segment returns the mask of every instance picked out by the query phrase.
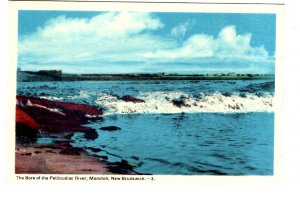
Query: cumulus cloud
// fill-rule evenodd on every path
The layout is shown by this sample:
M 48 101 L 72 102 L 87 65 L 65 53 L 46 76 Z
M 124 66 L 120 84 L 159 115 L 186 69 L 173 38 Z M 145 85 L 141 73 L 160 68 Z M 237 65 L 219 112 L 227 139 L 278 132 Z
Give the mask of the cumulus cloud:
M 239 35 L 237 34 L 235 26 L 227 26 L 221 30 L 216 38 L 210 35 L 202 34 L 197 34 L 190 37 L 179 47 L 171 50 L 165 50 L 157 51 L 154 53 L 146 53 L 144 57 L 153 58 L 168 58 L 172 59 L 193 58 L 213 58 L 211 57 L 220 58 L 229 58 L 251 60 L 263 60 L 268 58 L 268 53 L 263 46 L 257 47 L 252 47 L 250 44 L 251 38 L 251 34 Z
M 179 24 L 181 25 L 175 27 L 171 29 L 171 36 L 176 37 L 181 37 L 185 36 L 187 30 L 187 26 L 183 24 Z
M 257 47 L 250 46 L 251 34 L 238 35 L 235 26 L 229 26 L 222 28 L 217 36 L 202 34 L 195 34 L 179 42 L 178 39 L 173 39 L 161 34 L 156 34 L 160 29 L 164 28 L 164 24 L 150 13 L 132 12 L 105 12 L 91 18 L 68 18 L 64 16 L 60 16 L 49 20 L 33 34 L 24 36 L 19 40 L 18 48 L 18 63 L 20 67 L 31 69 L 42 69 L 61 68 L 67 72 L 141 72 L 156 71 L 172 69 L 168 64 L 177 65 L 184 65 L 185 68 L 177 68 L 177 70 L 188 70 L 193 67 L 196 73 L 208 65 L 215 66 L 221 68 L 220 64 L 227 65 L 226 61 L 232 65 L 236 65 L 239 69 L 248 65 L 247 69 L 260 65 L 267 64 L 269 68 L 273 61 L 263 46 Z M 193 26 L 193 22 L 188 21 L 170 29 L 170 35 L 177 38 L 182 38 L 186 36 L 186 32 Z
M 189 29 L 193 28 L 193 27 L 195 24 L 196 23 L 195 20 L 190 19 L 172 28 L 170 34 L 171 36 L 177 38 L 181 39 L 184 38 L 184 37 Z
M 157 50 L 172 44 L 171 42 L 166 42 L 160 38 L 151 34 L 151 30 L 155 30 L 163 27 L 163 24 L 157 19 L 152 17 L 149 13 L 123 12 L 108 12 L 89 19 L 83 18 L 68 18 L 62 16 L 48 20 L 44 27 L 40 28 L 33 34 L 22 38 L 19 42 L 19 62 L 25 63 L 31 61 L 40 61 L 41 64 L 49 63 L 63 63 L 79 61 L 83 62 L 93 60 L 98 61 L 120 61 L 125 59 L 138 60 L 142 57 L 142 53 L 148 51 Z

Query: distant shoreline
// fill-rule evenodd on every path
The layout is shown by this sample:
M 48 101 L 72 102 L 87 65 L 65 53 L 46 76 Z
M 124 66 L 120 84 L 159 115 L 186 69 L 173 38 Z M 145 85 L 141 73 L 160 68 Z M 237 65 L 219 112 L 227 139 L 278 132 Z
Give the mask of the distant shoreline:
M 275 79 L 275 76 L 272 74 L 239 74 L 231 73 L 223 74 L 225 73 L 215 74 L 170 74 L 160 73 L 150 74 L 146 73 L 138 74 L 66 74 L 61 72 L 61 70 L 51 70 L 47 71 L 17 71 L 17 81 L 22 82 L 52 81 L 119 81 L 128 81 L 157 80 L 248 80 L 271 79 Z

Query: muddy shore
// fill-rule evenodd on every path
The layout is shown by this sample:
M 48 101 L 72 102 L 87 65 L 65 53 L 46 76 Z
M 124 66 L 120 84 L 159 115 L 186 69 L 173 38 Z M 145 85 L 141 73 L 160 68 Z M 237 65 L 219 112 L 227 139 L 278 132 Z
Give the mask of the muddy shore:
M 98 136 L 97 132 L 93 129 L 88 127 L 81 126 L 91 121 L 95 121 L 101 119 L 103 113 L 101 109 L 91 106 L 66 102 L 57 102 L 31 97 L 17 96 L 16 117 L 16 137 L 15 160 L 15 173 L 18 174 L 130 174 L 137 174 L 125 159 L 120 162 L 108 162 L 106 157 L 102 157 L 95 154 L 91 154 L 82 148 L 73 147 L 71 144 L 71 139 L 75 132 L 80 132 L 84 133 L 85 138 L 89 140 L 95 140 Z M 37 138 L 41 136 L 54 138 L 53 142 L 49 144 L 41 144 L 37 143 Z M 96 153 L 102 150 L 93 147 L 89 147 L 90 151 Z

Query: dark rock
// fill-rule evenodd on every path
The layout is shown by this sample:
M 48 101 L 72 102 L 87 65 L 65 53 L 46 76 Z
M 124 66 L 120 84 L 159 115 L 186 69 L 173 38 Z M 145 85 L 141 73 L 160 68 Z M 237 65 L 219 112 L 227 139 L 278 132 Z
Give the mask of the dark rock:
M 174 105 L 180 108 L 183 107 L 189 107 L 191 106 L 187 104 L 182 100 L 174 100 L 176 99 L 172 100 L 173 105 Z
M 126 160 L 122 160 L 119 165 L 120 167 L 126 169 L 133 170 L 133 167 L 130 165 L 129 164 Z
M 67 102 L 62 102 L 52 101 L 45 99 L 40 99 L 33 97 L 17 96 L 18 103 L 16 112 L 17 116 L 16 122 L 22 122 L 35 129 L 39 129 L 43 130 L 46 134 L 54 134 L 61 137 L 66 137 L 70 138 L 75 132 L 84 132 L 86 139 L 96 139 L 98 136 L 97 132 L 94 129 L 82 126 L 81 125 L 85 124 L 92 120 L 98 120 L 103 113 L 103 112 L 95 107 L 87 105 Z
M 84 138 L 86 138 L 88 140 L 93 140 L 97 139 L 99 135 L 98 134 L 96 131 L 96 130 L 88 128 L 85 132 L 84 130 Z
M 120 174 L 130 174 L 135 171 L 133 171 L 133 167 L 129 164 L 128 163 L 126 160 L 123 160 L 120 162 L 111 163 L 110 166 L 108 166 L 109 171 L 113 173 Z
M 23 153 L 20 155 L 30 156 L 33 154 L 31 153 Z
M 99 128 L 102 130 L 109 131 L 114 131 L 121 130 L 121 128 L 116 126 L 108 126 L 107 127 L 103 127 Z
M 25 124 L 29 127 L 35 130 L 39 129 L 40 127 L 40 125 L 27 113 L 19 107 L 16 107 L 16 123 L 21 123 Z
M 33 153 L 38 154 L 42 153 L 40 152 L 42 151 L 36 151 Z
M 72 149 L 64 149 L 59 152 L 60 154 L 69 155 L 80 155 L 80 154 L 79 150 L 75 148 L 70 148 Z
M 146 102 L 142 99 L 139 99 L 129 95 L 123 95 L 125 96 L 121 97 L 122 100 L 128 102 L 139 103 L 143 103 Z
M 99 148 L 89 147 L 89 149 L 93 152 L 99 152 L 103 150 Z
M 16 125 L 16 140 L 17 144 L 28 144 L 33 143 L 37 141 L 37 130 L 31 127 L 26 124 L 19 122 L 17 122 Z

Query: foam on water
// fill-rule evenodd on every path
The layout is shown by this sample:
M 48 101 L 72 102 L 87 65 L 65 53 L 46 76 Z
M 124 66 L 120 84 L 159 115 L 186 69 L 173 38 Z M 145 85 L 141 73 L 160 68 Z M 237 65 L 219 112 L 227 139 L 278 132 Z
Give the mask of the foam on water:
M 133 114 L 156 113 L 194 113 L 209 112 L 232 113 L 257 112 L 274 112 L 274 81 L 257 80 L 249 81 L 220 81 L 215 81 L 117 81 L 113 81 L 105 82 L 101 81 L 89 82 L 70 82 L 54 83 L 50 82 L 32 83 L 18 83 L 18 95 L 32 96 L 57 101 L 72 102 L 96 106 L 103 109 L 105 115 L 110 114 Z M 128 95 L 146 101 L 144 102 L 126 102 L 123 97 Z
M 67 114 L 63 113 L 61 109 L 55 108 L 49 108 L 45 106 L 37 104 L 33 104 L 29 99 L 26 105 L 31 106 L 33 106 L 45 109 L 51 112 L 52 112 L 63 115 L 64 116 Z
M 63 100 L 63 98 L 61 98 L 53 96 L 41 96 L 38 98 L 50 100 L 57 101 Z
M 202 94 L 194 96 L 178 91 L 170 92 L 156 91 L 158 92 L 146 92 L 139 95 L 138 98 L 142 99 L 146 102 L 142 103 L 127 102 L 120 99 L 117 96 L 108 94 L 100 94 L 96 100 L 96 104 L 104 108 L 105 110 L 105 114 L 120 114 L 143 113 L 176 113 L 211 112 L 273 112 L 273 96 L 269 95 L 262 96 L 258 96 L 254 94 L 248 93 L 242 96 L 237 93 L 230 96 L 226 96 L 218 92 L 207 94 Z M 183 102 L 185 106 L 178 106 L 172 102 L 176 100 L 179 100 Z
M 68 99 L 70 99 L 74 100 L 82 98 L 87 99 L 89 96 L 89 92 L 86 90 L 80 90 L 79 93 L 80 94 L 67 96 Z

